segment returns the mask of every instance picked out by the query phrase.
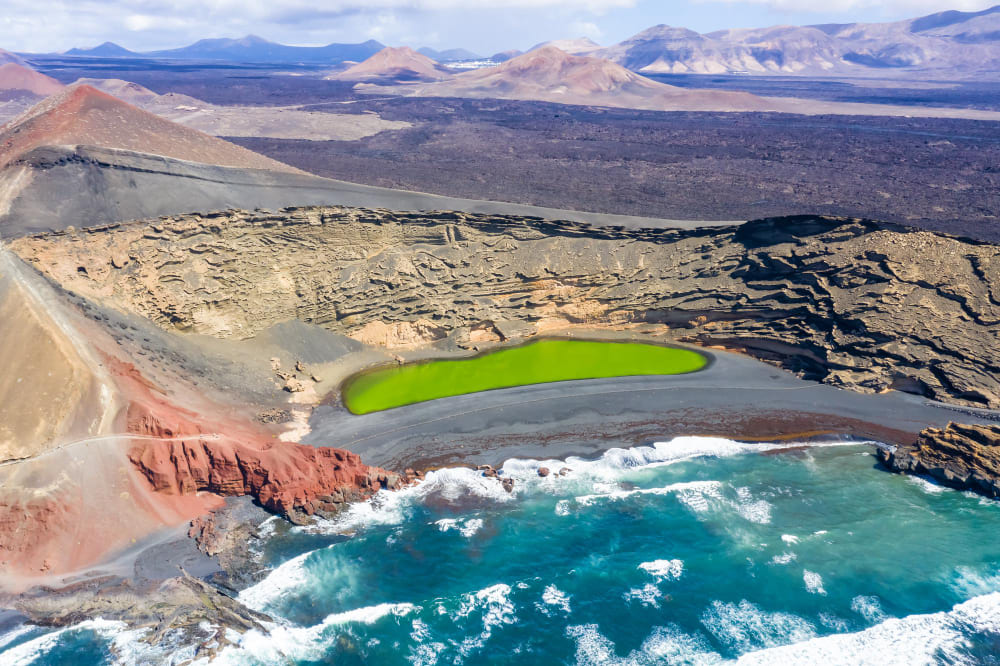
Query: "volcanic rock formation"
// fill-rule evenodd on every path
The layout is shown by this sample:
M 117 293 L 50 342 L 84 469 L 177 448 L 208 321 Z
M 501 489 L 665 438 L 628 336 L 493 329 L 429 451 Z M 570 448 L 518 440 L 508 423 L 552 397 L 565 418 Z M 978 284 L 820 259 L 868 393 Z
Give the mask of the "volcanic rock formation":
M 444 79 L 453 75 L 452 71 L 440 65 L 429 57 L 415 51 L 408 47 L 387 47 L 364 61 L 327 78 L 336 80 L 359 81 L 384 80 L 413 81 L 432 81 Z
M 597 228 L 575 223 L 457 213 L 411 214 L 340 208 L 309 208 L 270 214 L 237 211 L 163 219 L 89 231 L 45 235 L 13 241 L 14 250 L 65 289 L 123 311 L 141 313 L 164 329 L 227 338 L 247 338 L 278 322 L 299 319 L 364 341 L 395 345 L 431 344 L 445 338 L 466 345 L 478 330 L 497 331 L 497 338 L 509 340 L 574 327 L 658 325 L 664 337 L 738 349 L 829 384 L 862 391 L 898 389 L 954 402 L 993 407 L 1000 405 L 1000 246 L 864 220 L 799 217 L 762 220 L 735 227 L 693 230 Z M 109 257 L 128 257 L 116 267 Z
M 904 473 L 929 476 L 948 486 L 964 490 L 972 490 L 990 497 L 1000 497 L 1000 426 L 966 425 L 951 422 L 945 429 L 929 428 L 921 432 L 918 440 L 914 445 L 879 449 L 879 460 L 891 470 Z

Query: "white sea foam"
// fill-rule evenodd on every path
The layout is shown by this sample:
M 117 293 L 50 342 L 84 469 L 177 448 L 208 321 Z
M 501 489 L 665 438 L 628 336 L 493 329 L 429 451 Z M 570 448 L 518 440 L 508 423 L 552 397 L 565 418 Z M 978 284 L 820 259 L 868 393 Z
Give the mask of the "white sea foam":
M 509 459 L 503 466 L 504 474 L 519 479 L 534 480 L 547 487 L 556 487 L 565 480 L 586 476 L 593 482 L 601 479 L 613 481 L 620 477 L 622 471 L 640 468 L 665 465 L 700 457 L 725 457 L 784 448 L 790 444 L 758 444 L 742 443 L 722 438 L 683 436 L 667 441 L 629 448 L 616 448 L 608 450 L 599 458 L 592 460 L 575 457 L 559 460 Z M 540 479 L 536 473 L 540 467 L 559 470 L 565 467 L 571 470 L 569 478 L 553 475 Z
M 356 532 L 361 529 L 372 527 L 403 524 L 412 514 L 413 507 L 424 502 L 429 498 L 436 497 L 451 502 L 472 498 L 487 502 L 506 503 L 515 499 L 517 490 L 513 493 L 506 492 L 497 480 L 485 477 L 479 472 L 466 468 L 447 468 L 428 472 L 424 480 L 417 484 L 393 491 L 383 490 L 368 500 L 351 504 L 333 520 L 318 519 L 315 525 L 295 528 L 295 531 L 333 533 L 339 534 Z
M 950 489 L 930 479 L 921 476 L 909 475 L 904 476 L 908 482 L 919 487 L 920 489 L 929 494 L 940 494 L 950 490 Z
M 568 626 L 565 634 L 576 642 L 575 658 L 577 666 L 642 666 L 656 664 L 689 664 L 697 666 L 722 663 L 721 656 L 712 651 L 706 639 L 700 635 L 687 634 L 675 625 L 655 627 L 639 649 L 631 651 L 627 656 L 621 657 L 616 654 L 615 644 L 601 633 L 597 624 Z
M 558 501 L 555 507 L 554 511 L 557 516 L 565 516 L 569 515 L 570 511 L 570 504 L 569 500 L 562 499 Z
M 950 587 L 958 593 L 962 598 L 969 598 L 995 592 L 1000 591 L 1000 571 L 995 570 L 991 571 L 979 570 L 966 566 L 956 568 L 954 578 L 950 583 Z
M 739 604 L 714 601 L 701 617 L 701 622 L 718 640 L 732 649 L 742 653 L 758 649 L 798 642 L 812 638 L 817 634 L 813 625 L 799 616 L 782 612 L 769 612 L 746 600 L 742 600 Z
M 330 615 L 317 625 L 302 627 L 279 624 L 266 624 L 266 631 L 250 630 L 238 637 L 232 645 L 226 647 L 210 663 L 214 666 L 244 665 L 248 663 L 262 664 L 287 663 L 291 660 L 298 661 L 316 661 L 322 659 L 331 645 L 337 629 L 343 625 L 352 623 L 370 625 L 389 616 L 401 617 L 418 610 L 417 606 L 407 603 L 384 603 L 373 606 L 364 607 Z M 210 662 L 201 660 L 194 663 L 200 666 Z
M 842 633 L 847 631 L 850 625 L 847 620 L 827 612 L 820 612 L 819 615 L 820 623 L 827 628 Z
M 450 502 L 472 497 L 487 502 L 503 503 L 512 501 L 526 489 L 563 493 L 584 491 L 577 501 L 581 506 L 600 498 L 613 500 L 626 498 L 636 494 L 663 494 L 680 491 L 679 498 L 696 511 L 707 503 L 704 493 L 715 496 L 722 486 L 717 482 L 692 482 L 662 489 L 621 490 L 619 486 L 623 474 L 636 469 L 665 465 L 700 457 L 725 457 L 787 448 L 795 443 L 744 443 L 722 438 L 689 436 L 645 446 L 611 449 L 595 460 L 572 457 L 562 460 L 508 459 L 500 470 L 502 475 L 516 480 L 513 493 L 505 491 L 499 482 L 469 468 L 447 468 L 430 472 L 422 482 L 399 490 L 381 491 L 365 502 L 353 503 L 334 520 L 318 520 L 314 526 L 296 527 L 296 531 L 316 531 L 326 533 L 350 533 L 366 527 L 403 524 L 410 516 L 414 507 L 434 495 Z M 749 498 L 749 489 L 736 489 L 737 498 L 730 506 L 748 521 L 769 523 L 771 506 L 765 501 Z M 540 466 L 555 470 L 570 469 L 567 475 L 550 474 L 546 477 L 538 477 Z M 560 501 L 555 508 L 557 515 L 567 515 L 571 506 Z M 830 442 L 826 443 L 809 443 L 810 446 L 829 446 L 855 443 Z
M 472 536 L 476 533 L 483 527 L 484 523 L 483 519 L 470 519 L 465 521 L 460 530 L 461 536 L 468 538 Z
M 456 530 L 464 537 L 469 538 L 476 534 L 484 525 L 484 520 L 477 518 L 464 519 L 466 520 L 454 519 L 441 519 L 435 522 L 441 532 L 447 532 L 451 530 Z
M 305 564 L 314 550 L 288 560 L 269 573 L 267 577 L 256 584 L 243 590 L 239 593 L 238 598 L 241 602 L 251 608 L 261 611 L 280 599 L 305 585 L 308 581 L 308 575 Z
M 797 559 L 797 554 L 790 552 L 783 552 L 782 554 L 773 556 L 771 560 L 771 563 L 779 565 L 785 565 Z
M 783 542 L 789 545 L 793 545 L 798 543 L 799 539 L 797 536 L 788 534 L 782 534 L 781 538 Z
M 552 608 L 558 609 L 567 614 L 571 612 L 570 597 L 554 585 L 548 585 L 544 590 L 542 596 L 542 605 L 535 605 L 545 614 L 550 616 Z
M 661 559 L 639 564 L 638 568 L 657 578 L 658 581 L 663 580 L 675 580 L 681 577 L 684 568 L 683 561 L 676 559 L 668 560 Z
M 961 651 L 969 645 L 965 634 L 971 632 L 993 634 L 1000 632 L 1000 592 L 974 598 L 955 606 L 950 611 L 888 619 L 863 631 L 815 638 L 799 643 L 746 654 L 738 660 L 738 664 L 769 664 L 905 666 L 916 664 L 949 663 L 976 663 Z
M 769 524 L 771 521 L 771 511 L 772 507 L 770 503 L 761 499 L 754 499 L 749 488 L 744 487 L 736 488 L 737 502 L 735 506 L 737 513 L 747 521 L 762 524 Z
M 69 636 L 83 632 L 92 632 L 107 640 L 111 640 L 115 635 L 124 631 L 126 626 L 123 622 L 106 620 L 99 618 L 85 621 L 76 625 L 48 633 L 13 647 L 0 654 L 4 666 L 28 666 L 35 663 L 46 655 L 62 641 Z
M 747 521 L 767 525 L 771 519 L 771 505 L 765 500 L 753 499 L 748 488 L 736 488 L 736 499 L 724 496 L 722 482 L 707 480 L 674 483 L 663 487 L 620 490 L 604 493 L 582 495 L 575 498 L 577 505 L 589 506 L 601 501 L 619 501 L 638 496 L 674 495 L 686 508 L 697 514 L 705 514 L 714 509 L 722 509 L 732 511 Z
M 492 635 L 494 629 L 503 625 L 516 623 L 517 619 L 513 603 L 510 599 L 511 587 L 501 583 L 464 595 L 461 604 L 453 616 L 455 620 L 468 617 L 474 613 L 481 614 L 482 628 L 478 636 L 470 636 L 461 643 L 457 651 L 463 656 L 467 656 L 474 650 L 483 646 Z
M 807 591 L 813 594 L 824 595 L 824 597 L 827 593 L 823 585 L 823 579 L 819 574 L 808 570 L 803 570 L 803 580 Z
M 642 606 L 659 608 L 659 601 L 663 595 L 659 588 L 652 583 L 648 583 L 641 588 L 633 588 L 626 592 L 622 595 L 626 602 L 638 601 Z
M 887 615 L 882 608 L 880 599 L 875 595 L 868 596 L 860 595 L 852 598 L 851 609 L 860 615 L 868 622 L 880 622 L 886 619 Z
M 23 624 L 12 629 L 0 637 L 0 651 L 6 646 L 39 628 L 31 625 Z
M 692 481 L 672 484 L 662 487 L 643 489 L 618 490 L 604 493 L 590 494 L 576 497 L 575 502 L 582 506 L 588 506 L 600 501 L 617 501 L 640 495 L 661 495 L 676 494 L 678 499 L 696 511 L 708 509 L 708 497 L 721 499 L 721 483 L 717 481 Z

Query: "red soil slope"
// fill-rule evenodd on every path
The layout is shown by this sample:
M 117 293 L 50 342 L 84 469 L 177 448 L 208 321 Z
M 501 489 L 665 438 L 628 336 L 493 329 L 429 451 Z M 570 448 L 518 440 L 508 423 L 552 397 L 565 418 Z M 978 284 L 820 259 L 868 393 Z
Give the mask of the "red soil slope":
M 172 122 L 140 109 L 87 85 L 73 85 L 44 100 L 18 118 L 5 125 L 0 132 L 0 168 L 33 149 L 47 145 L 88 145 L 146 153 L 184 160 L 221 166 L 291 172 L 299 172 L 294 168 L 222 140 Z
M 57 93 L 63 89 L 64 85 L 57 80 L 19 64 L 13 62 L 0 65 L 0 90 L 6 91 L 11 90 L 24 90 L 40 96 L 47 96 Z

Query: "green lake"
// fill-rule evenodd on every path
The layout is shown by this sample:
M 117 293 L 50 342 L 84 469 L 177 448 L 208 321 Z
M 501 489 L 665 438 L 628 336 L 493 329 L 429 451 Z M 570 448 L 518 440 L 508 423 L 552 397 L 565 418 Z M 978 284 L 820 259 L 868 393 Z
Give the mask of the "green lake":
M 474 358 L 424 362 L 376 369 L 358 374 L 344 382 L 343 397 L 346 406 L 353 414 L 364 414 L 430 400 L 500 388 L 572 380 L 625 376 L 682 374 L 700 370 L 707 364 L 707 357 L 691 350 L 639 343 L 607 342 L 572 340 L 543 340 L 521 346 L 494 351 Z

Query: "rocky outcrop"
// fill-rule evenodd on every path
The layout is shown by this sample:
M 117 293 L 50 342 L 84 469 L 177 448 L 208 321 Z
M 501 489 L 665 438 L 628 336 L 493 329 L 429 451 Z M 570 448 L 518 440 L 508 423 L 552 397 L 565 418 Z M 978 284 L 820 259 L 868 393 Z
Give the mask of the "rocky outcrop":
M 166 330 L 246 339 L 279 322 L 297 319 L 388 347 L 454 343 L 471 349 L 477 340 L 515 342 L 531 336 L 578 327 L 636 328 L 658 337 L 741 350 L 810 378 L 854 390 L 877 392 L 895 388 L 953 402 L 1000 407 L 1000 246 L 865 220 L 805 216 L 759 220 L 739 226 L 692 230 L 615 228 L 529 218 L 446 212 L 426 214 L 315 206 L 272 213 L 237 211 L 177 217 L 69 233 L 42 235 L 13 241 L 14 250 L 66 289 L 127 312 L 139 312 Z
M 210 492 L 225 496 L 251 495 L 263 506 L 296 522 L 301 520 L 301 514 L 334 513 L 346 502 L 364 499 L 384 488 L 398 488 L 402 483 L 401 476 L 364 465 L 359 456 L 343 450 L 280 442 L 263 451 L 237 442 L 215 441 L 204 438 L 193 437 L 185 440 L 142 442 L 130 451 L 129 457 L 157 491 L 176 495 Z
M 929 476 L 946 485 L 960 489 L 974 491 L 990 497 L 1000 497 L 1000 426 L 970 425 L 950 423 L 945 429 L 929 428 L 922 431 L 915 445 L 878 450 L 879 460 L 891 470 L 904 473 Z

